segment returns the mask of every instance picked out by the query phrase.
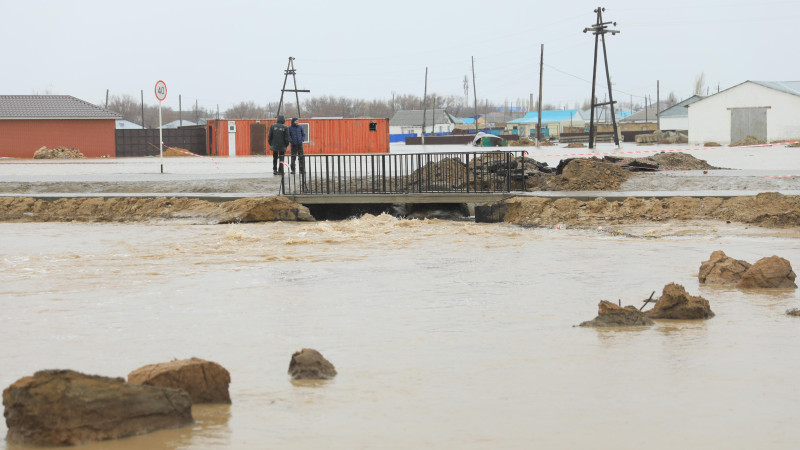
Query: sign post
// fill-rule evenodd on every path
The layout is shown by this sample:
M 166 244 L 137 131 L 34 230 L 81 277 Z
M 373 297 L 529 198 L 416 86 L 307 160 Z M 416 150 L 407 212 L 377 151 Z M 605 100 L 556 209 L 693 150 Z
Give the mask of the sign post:
M 159 136 L 160 146 L 159 144 L 160 154 L 161 172 L 163 175 L 163 136 L 162 121 L 161 104 L 166 97 L 167 93 L 167 89 L 166 85 L 164 81 L 159 80 L 155 86 L 155 93 L 156 97 L 159 101 Z

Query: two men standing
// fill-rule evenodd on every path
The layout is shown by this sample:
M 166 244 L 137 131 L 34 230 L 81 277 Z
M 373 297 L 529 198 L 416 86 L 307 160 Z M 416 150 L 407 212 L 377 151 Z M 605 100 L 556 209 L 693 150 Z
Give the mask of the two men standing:
M 305 173 L 304 155 L 302 145 L 306 136 L 303 128 L 297 122 L 299 118 L 292 118 L 290 127 L 285 126 L 285 117 L 278 114 L 276 123 L 270 127 L 268 135 L 268 140 L 273 156 L 273 175 L 284 174 L 283 166 L 284 158 L 287 147 L 291 144 L 291 172 L 295 173 L 295 161 L 299 158 L 299 163 L 301 174 Z M 278 167 L 279 162 L 282 164 Z

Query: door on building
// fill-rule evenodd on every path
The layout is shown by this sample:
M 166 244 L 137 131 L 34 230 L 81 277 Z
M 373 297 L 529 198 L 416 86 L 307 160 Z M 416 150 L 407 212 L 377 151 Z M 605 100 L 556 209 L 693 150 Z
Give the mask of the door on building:
M 236 121 L 228 121 L 228 156 L 232 157 L 236 156 Z
M 735 143 L 748 136 L 754 137 L 762 142 L 766 142 L 767 138 L 767 107 L 759 108 L 741 108 L 731 109 L 731 143 Z
M 254 123 L 250 125 L 250 155 L 266 155 L 266 125 L 261 123 Z

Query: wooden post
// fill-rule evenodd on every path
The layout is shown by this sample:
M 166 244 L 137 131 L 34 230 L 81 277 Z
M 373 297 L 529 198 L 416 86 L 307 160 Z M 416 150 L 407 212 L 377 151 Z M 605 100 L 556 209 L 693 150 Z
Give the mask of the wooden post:
M 476 87 L 475 78 L 475 74 L 474 55 L 472 58 L 472 64 L 473 86 L 474 101 L 475 117 L 475 121 L 476 135 L 479 129 L 478 124 L 478 119 L 477 100 Z
M 543 44 L 541 44 L 540 65 L 539 93 L 538 106 L 538 118 L 537 125 L 536 142 L 536 146 L 539 147 L 541 140 L 541 131 L 542 109 L 542 87 L 543 65 Z

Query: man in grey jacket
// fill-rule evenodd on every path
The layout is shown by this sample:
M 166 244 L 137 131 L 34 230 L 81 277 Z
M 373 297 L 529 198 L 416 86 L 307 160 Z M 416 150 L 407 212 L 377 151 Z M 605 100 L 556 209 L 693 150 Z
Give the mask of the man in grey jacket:
M 284 173 L 283 165 L 284 157 L 287 147 L 290 143 L 289 129 L 285 124 L 285 119 L 283 115 L 278 115 L 276 123 L 270 127 L 268 135 L 268 140 L 273 156 L 273 174 L 276 175 Z M 279 160 L 281 164 L 279 168 L 278 166 Z

